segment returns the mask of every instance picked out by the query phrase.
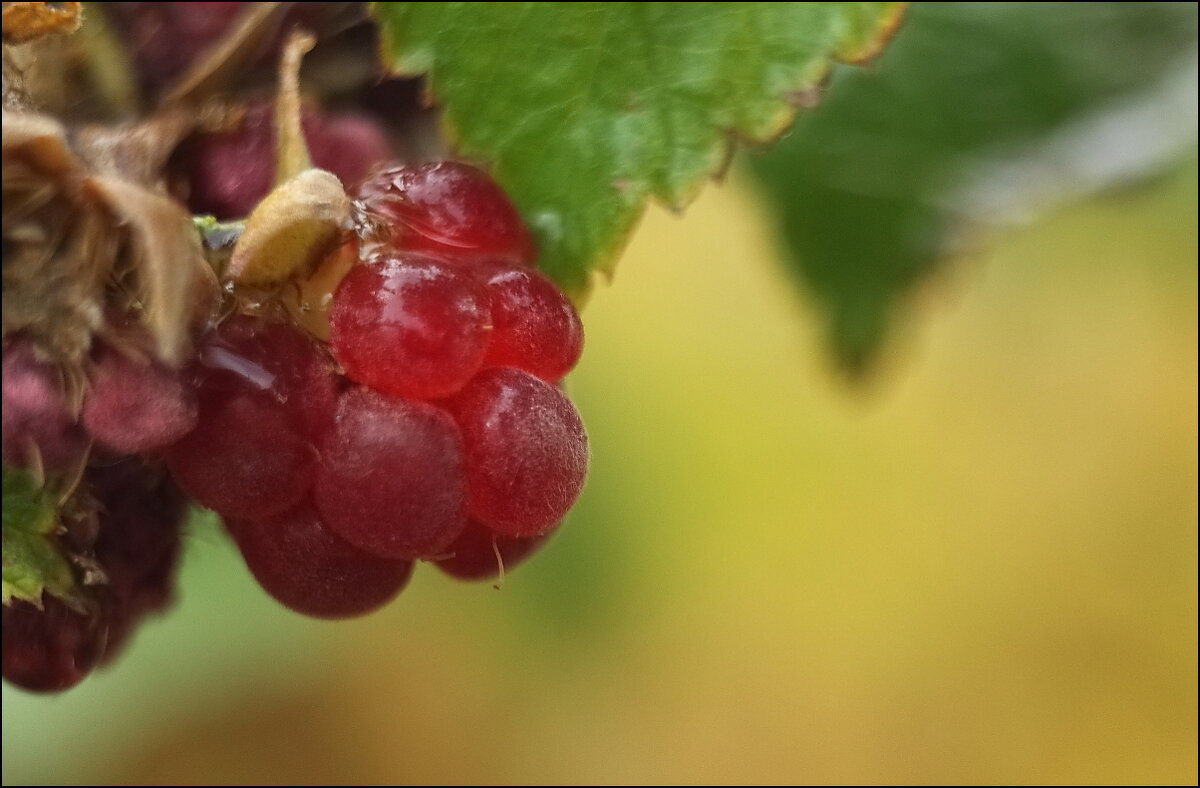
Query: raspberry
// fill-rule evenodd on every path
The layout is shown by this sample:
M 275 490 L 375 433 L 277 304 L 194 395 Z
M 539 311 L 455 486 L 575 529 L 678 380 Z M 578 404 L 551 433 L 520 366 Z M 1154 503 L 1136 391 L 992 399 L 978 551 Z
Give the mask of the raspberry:
M 530 265 L 535 257 L 533 244 L 518 212 L 498 185 L 484 171 L 460 162 L 441 161 L 414 165 L 389 165 L 372 173 L 359 187 L 356 194 L 363 216 L 362 231 L 368 239 L 392 248 L 466 262 L 494 260 L 513 265 Z
M 514 208 L 485 174 L 465 164 L 390 166 L 361 190 L 359 240 L 344 244 L 292 304 L 301 314 L 329 308 L 329 345 L 274 317 L 285 314 L 281 297 L 256 307 L 272 317 L 235 315 L 197 340 L 195 359 L 181 374 L 115 345 L 96 348 L 78 425 L 68 407 L 62 371 L 38 360 L 30 343 L 9 337 L 4 355 L 4 461 L 82 459 L 88 432 L 97 445 L 74 495 L 61 507 L 58 537 L 80 570 L 71 604 L 48 598 L 45 611 L 20 601 L 4 609 L 4 675 L 22 686 L 49 691 L 68 687 L 116 654 L 145 617 L 166 607 L 172 595 L 186 495 L 221 514 L 252 573 L 266 592 L 293 611 L 322 619 L 361 615 L 384 605 L 407 586 L 415 560 L 428 560 L 456 579 L 487 579 L 514 567 L 543 545 L 582 491 L 588 460 L 588 439 L 578 414 L 558 385 L 580 356 L 584 336 L 576 310 L 552 282 L 531 268 L 532 244 Z M 271 180 L 259 152 L 273 160 L 254 109 L 239 138 L 211 142 L 235 176 L 211 193 L 240 199 Z M 136 455 L 162 454 L 169 477 Z M 349 142 L 332 153 L 354 158 Z
M 232 393 L 252 391 L 262 392 L 288 412 L 313 440 L 319 440 L 331 424 L 338 394 L 337 378 L 325 348 L 291 325 L 243 316 L 233 316 L 204 338 L 198 349 L 197 374 L 202 391 Z
M 276 150 L 273 103 L 264 101 L 249 106 L 238 126 L 230 131 L 197 135 L 188 142 L 182 155 L 189 189 L 187 203 L 194 212 L 210 213 L 224 220 L 248 215 L 274 185 L 276 168 Z M 391 156 L 390 144 L 374 121 L 364 115 L 348 114 L 327 117 L 310 105 L 302 109 L 302 126 L 313 166 L 333 172 L 348 188 L 362 180 L 374 164 Z
M 351 544 L 382 558 L 412 559 L 441 555 L 465 526 L 465 495 L 461 437 L 449 416 L 430 405 L 393 398 L 365 388 L 353 388 L 340 396 L 334 429 L 327 439 L 315 486 L 315 505 L 330 528 Z
M 435 565 L 446 574 L 461 580 L 487 580 L 499 575 L 502 561 L 503 571 L 508 572 L 539 549 L 554 531 L 552 530 L 543 535 L 529 538 L 514 538 L 497 534 L 476 521 L 469 521 L 463 532 L 448 549 L 449 556 L 436 560 Z
M 63 374 L 53 366 L 38 360 L 32 342 L 19 338 L 5 343 L 3 352 L 2 409 L 3 463 L 18 467 L 28 467 L 36 463 L 48 470 L 64 470 L 78 461 L 86 449 L 86 437 L 74 424 L 63 390 Z
M 331 344 L 335 355 L 351 379 L 385 392 L 414 399 L 427 399 L 445 396 L 457 391 L 482 367 L 489 331 L 490 317 L 482 286 L 467 272 L 449 264 L 425 258 L 391 256 L 356 266 L 345 276 L 335 293 L 331 313 Z
M 168 466 L 179 485 L 199 503 L 225 516 L 249 519 L 262 519 L 281 513 L 300 502 L 311 487 L 317 456 L 316 448 L 279 405 L 260 391 L 221 396 L 218 392 L 207 396 L 202 392 L 197 428 L 167 451 Z
M 278 517 L 258 522 L 227 521 L 228 526 L 251 572 L 266 591 L 280 603 L 299 613 L 320 618 L 342 618 L 364 614 L 381 606 L 398 594 L 408 582 L 412 571 L 412 562 L 380 558 L 355 548 L 330 530 L 311 506 L 302 506 Z
M 311 488 L 317 456 L 317 447 L 330 427 L 337 397 L 337 383 L 329 360 L 315 342 L 292 326 L 243 316 L 230 318 L 201 341 L 194 373 L 199 389 L 200 409 L 196 428 L 167 451 L 168 464 L 178 483 L 198 502 L 228 517 L 256 520 L 275 516 L 298 504 Z
M 569 300 L 544 276 L 534 271 L 509 268 L 496 270 L 486 279 L 491 311 L 493 330 L 484 361 L 485 367 L 516 367 L 549 382 L 556 382 L 574 367 L 582 351 L 583 333 L 579 317 Z
M 57 692 L 77 685 L 95 666 L 105 652 L 108 633 L 106 617 L 102 611 L 88 612 L 72 609 L 54 597 L 46 596 L 42 601 L 42 609 L 28 602 L 13 600 L 3 606 L 2 672 L 5 679 L 22 688 L 36 692 Z
M 130 454 L 151 451 L 166 447 L 190 431 L 195 425 L 197 408 L 194 393 L 175 372 L 160 364 L 149 360 L 136 360 L 106 347 L 98 353 L 81 413 L 81 424 L 92 437 L 107 449 Z
M 501 535 L 526 538 L 544 533 L 563 518 L 582 490 L 588 459 L 587 437 L 577 412 L 559 388 L 518 370 L 505 368 L 483 371 L 456 396 L 440 403 L 454 415 L 461 431 L 466 453 L 467 483 L 470 515 Z

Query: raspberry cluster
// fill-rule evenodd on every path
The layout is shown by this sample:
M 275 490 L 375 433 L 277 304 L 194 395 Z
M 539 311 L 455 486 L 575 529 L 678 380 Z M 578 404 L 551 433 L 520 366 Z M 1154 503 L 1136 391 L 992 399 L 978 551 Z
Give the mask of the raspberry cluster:
M 579 317 L 565 295 L 532 267 L 533 245 L 513 205 L 485 173 L 464 163 L 439 162 L 378 168 L 356 190 L 355 260 L 330 296 L 327 342 L 303 329 L 277 304 L 231 314 L 197 338 L 194 360 L 178 371 L 153 360 L 148 337 L 127 320 L 110 319 L 108 338 L 96 342 L 88 360 L 80 403 L 71 404 L 63 369 L 40 357 L 35 346 L 21 335 L 5 338 L 3 361 L 3 458 L 6 466 L 26 468 L 51 478 L 69 478 L 83 467 L 82 482 L 60 514 L 62 548 L 93 575 L 74 599 L 7 603 L 2 614 L 4 678 L 30 690 L 53 691 L 69 687 L 114 656 L 142 618 L 163 608 L 170 599 L 187 497 L 219 513 L 255 579 L 279 602 L 300 613 L 327 619 L 360 615 L 383 605 L 405 588 L 417 560 L 429 561 L 453 578 L 489 579 L 527 557 L 551 535 L 580 493 L 588 461 L 587 434 L 560 381 L 581 356 L 583 336 Z
M 3 465 L 42 487 L 38 499 L 55 507 L 53 533 L 30 533 L 62 556 L 70 584 L 57 575 L 52 590 L 27 600 L 18 594 L 3 605 L 3 676 L 31 691 L 62 691 L 114 658 L 145 619 L 171 602 L 188 500 L 217 511 L 259 585 L 285 606 L 316 618 L 345 618 L 377 609 L 403 590 L 419 559 L 458 579 L 489 579 L 527 558 L 550 537 L 580 493 L 589 460 L 585 430 L 560 381 L 579 360 L 584 336 L 578 315 L 566 297 L 533 267 L 534 244 L 518 213 L 499 186 L 480 170 L 458 162 L 389 164 L 398 130 L 364 111 L 373 88 L 365 88 L 357 107 L 326 115 L 314 104 L 305 104 L 299 121 L 313 166 L 335 174 L 354 199 L 354 229 L 317 268 L 270 291 L 229 283 L 221 319 L 193 330 L 194 353 L 181 370 L 162 363 L 138 302 L 119 275 L 100 285 L 89 348 L 64 354 L 40 335 L 6 330 L 3 346 Z M 328 37 L 361 34 L 361 4 L 143 3 L 111 3 L 101 11 L 127 43 L 148 99 L 176 85 L 199 60 L 220 52 L 230 32 L 257 18 L 257 33 L 241 43 L 248 87 L 272 68 L 288 30 L 298 25 Z M 278 181 L 275 116 L 271 102 L 234 92 L 228 112 L 215 114 L 176 147 L 162 175 L 171 195 L 194 212 L 234 220 L 251 215 Z
M 194 499 L 221 514 L 254 576 L 269 594 L 295 611 L 327 619 L 362 614 L 387 602 L 407 584 L 414 560 L 428 560 L 458 578 L 485 578 L 529 554 L 556 527 L 580 493 L 587 465 L 587 439 L 578 414 L 557 383 L 577 363 L 582 347 L 582 327 L 573 306 L 552 283 L 532 268 L 532 244 L 519 216 L 502 191 L 481 171 L 463 163 L 391 165 L 377 171 L 357 189 L 359 257 L 332 294 L 328 346 L 286 320 L 240 314 L 223 322 L 201 340 L 192 374 L 199 401 L 197 427 L 167 450 L 167 464 L 179 485 Z

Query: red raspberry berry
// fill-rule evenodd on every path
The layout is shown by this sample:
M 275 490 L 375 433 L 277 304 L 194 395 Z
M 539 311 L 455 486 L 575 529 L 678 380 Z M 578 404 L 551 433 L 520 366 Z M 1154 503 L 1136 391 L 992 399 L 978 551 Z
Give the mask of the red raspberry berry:
M 25 339 L 18 338 L 5 343 L 3 351 L 2 410 L 3 463 L 17 467 L 28 467 L 37 462 L 46 470 L 64 470 L 78 462 L 86 449 L 87 441 L 81 430 L 75 425 L 64 394 L 63 373 L 55 367 L 38 359 L 32 343 Z
M 323 346 L 292 325 L 246 316 L 234 316 L 207 335 L 198 348 L 196 375 L 203 392 L 229 394 L 254 391 L 262 392 L 290 415 L 317 442 L 332 423 L 338 392 L 338 383 L 332 362 Z
M 455 397 L 440 402 L 453 414 L 459 426 L 466 451 L 467 483 L 470 515 L 499 534 L 515 537 L 529 537 L 544 533 L 563 518 L 582 490 L 588 459 L 587 437 L 577 412 L 560 389 L 517 369 L 484 370 Z
M 354 547 L 333 532 L 309 504 L 304 505 L 277 517 L 257 522 L 226 521 L 228 526 L 250 570 L 263 588 L 280 603 L 297 612 L 318 618 L 343 618 L 365 614 L 387 603 L 401 591 L 411 576 L 412 562 L 381 558 Z
M 381 391 L 414 399 L 427 399 L 445 396 L 459 390 L 481 367 L 486 350 L 490 317 L 482 286 L 463 269 L 443 262 L 420 257 L 388 257 L 356 266 L 344 277 L 333 298 L 330 342 L 335 356 L 351 379 Z
M 361 184 L 356 193 L 363 215 L 363 231 L 367 239 L 383 244 L 385 248 L 430 255 L 456 261 L 498 260 L 513 265 L 530 265 L 535 257 L 532 241 L 516 209 L 501 188 L 483 171 L 462 162 L 441 161 L 414 165 L 390 165 L 373 173 Z
M 187 69 L 206 55 L 254 4 L 247 2 L 109 2 L 95 8 L 95 12 L 106 13 L 124 35 L 138 67 L 137 75 L 147 87 L 155 89 L 166 87 L 184 74 Z M 333 34 L 361 19 L 361 10 L 347 3 L 292 3 L 290 8 L 270 26 L 264 26 L 254 40 L 243 42 L 245 71 L 265 73 L 277 63 L 285 32 L 297 27 L 323 34 Z
M 338 391 L 331 364 L 317 344 L 290 325 L 242 316 L 229 319 L 201 341 L 195 368 L 200 404 L 196 429 L 172 446 L 167 455 L 168 464 L 180 486 L 200 503 L 228 517 L 255 520 L 277 515 L 298 504 L 311 488 L 319 444 L 331 424 Z
M 89 467 L 83 483 L 98 505 L 97 531 L 92 555 L 104 574 L 106 584 L 90 589 L 92 601 L 104 608 L 108 627 L 107 639 L 101 665 L 111 661 L 147 615 L 163 611 L 172 599 L 186 511 L 186 501 L 174 483 L 159 469 L 131 457 L 106 464 Z
M 450 416 L 430 405 L 406 401 L 360 387 L 345 392 L 339 400 L 335 425 L 325 445 L 315 488 L 315 505 L 328 526 L 352 545 L 383 558 L 414 559 L 441 555 L 465 526 L 465 500 L 462 440 Z
M 484 361 L 486 367 L 511 367 L 523 370 L 549 382 L 556 382 L 575 366 L 582 351 L 583 333 L 581 321 L 573 306 L 561 291 L 543 275 L 535 271 L 509 268 L 493 270 L 486 280 L 486 288 L 490 301 L 493 329 Z
M 199 503 L 225 516 L 255 520 L 274 516 L 298 504 L 311 488 L 318 453 L 311 441 L 280 406 L 260 391 L 225 396 L 202 394 L 197 427 L 167 451 L 168 466 L 179 485 Z
M 83 403 L 81 421 L 83 427 L 101 445 L 114 451 L 129 454 L 151 451 L 166 447 L 190 431 L 196 423 L 197 407 L 194 393 L 177 372 L 149 359 L 134 359 L 108 347 L 100 351 L 91 373 L 89 387 Z
M 93 551 L 94 558 L 104 570 L 109 591 L 132 613 L 138 615 L 163 609 L 170 601 L 181 543 L 182 527 L 186 512 L 186 499 L 164 471 L 132 457 L 102 465 L 89 466 L 85 478 L 87 488 L 98 503 L 98 529 Z
M 252 4 L 245 2 L 113 2 L 104 8 L 123 30 L 139 66 L 139 76 L 149 85 L 162 86 L 179 76 L 231 26 L 235 18 Z

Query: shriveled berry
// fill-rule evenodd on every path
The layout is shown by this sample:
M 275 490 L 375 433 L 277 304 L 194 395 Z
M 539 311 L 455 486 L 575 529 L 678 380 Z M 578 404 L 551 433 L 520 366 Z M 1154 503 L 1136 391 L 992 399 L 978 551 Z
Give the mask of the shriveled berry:
M 344 392 L 339 401 L 335 426 L 325 445 L 315 486 L 315 503 L 323 519 L 335 532 L 355 546 L 383 558 L 412 559 L 441 555 L 465 526 L 465 499 L 462 442 L 452 418 L 432 405 L 410 402 L 361 387 Z
M 107 617 L 102 609 L 84 611 L 72 609 L 56 598 L 46 595 L 42 601 L 42 610 L 30 602 L 13 600 L 3 606 L 2 670 L 4 679 L 24 689 L 36 692 L 56 692 L 75 686 L 93 669 L 105 651 L 108 629 Z
M 21 337 L 5 343 L 3 351 L 2 406 L 3 463 L 18 467 L 28 467 L 36 463 L 49 470 L 65 469 L 79 460 L 86 448 L 86 439 L 70 414 L 63 390 L 62 373 L 53 366 L 38 359 L 31 342 Z
M 311 441 L 276 403 L 259 391 L 231 395 L 202 397 L 197 427 L 167 451 L 168 466 L 179 485 L 201 504 L 225 516 L 256 520 L 276 515 L 299 503 L 311 487 L 317 456 L 316 450 Z
M 523 370 L 549 382 L 557 381 L 574 367 L 582 353 L 583 338 L 582 324 L 572 304 L 552 282 L 536 271 L 510 268 L 494 270 L 487 280 L 486 288 L 489 298 L 493 327 L 484 362 L 485 367 L 511 367 Z
M 194 393 L 177 372 L 150 359 L 135 359 L 108 348 L 99 351 L 81 411 L 81 423 L 94 440 L 106 448 L 123 453 L 133 454 L 161 449 L 174 442 L 192 429 L 196 421 L 197 407 Z
M 558 388 L 517 369 L 486 369 L 457 395 L 440 403 L 452 413 L 461 430 L 466 453 L 467 483 L 470 515 L 498 533 L 515 537 L 529 537 L 544 533 L 563 518 L 581 492 L 588 464 L 587 436 L 576 409 Z
M 488 340 L 490 317 L 482 285 L 461 268 L 429 258 L 390 256 L 354 267 L 341 282 L 333 298 L 330 341 L 335 356 L 351 379 L 381 391 L 415 399 L 441 398 L 458 390 L 481 368 Z
M 98 504 L 98 528 L 93 555 L 104 571 L 110 591 L 135 614 L 162 610 L 170 600 L 181 545 L 183 520 L 186 512 L 186 499 L 164 470 L 131 457 L 88 468 L 84 482 Z
M 88 467 L 83 484 L 97 504 L 96 536 L 91 555 L 104 574 L 105 584 L 89 588 L 91 601 L 105 611 L 108 629 L 106 647 L 99 664 L 106 664 L 118 655 L 125 644 L 147 616 L 165 609 L 173 597 L 186 505 L 184 497 L 164 470 L 131 457 Z
M 196 368 L 199 387 L 208 394 L 228 394 L 259 391 L 276 403 L 301 425 L 313 440 L 318 440 L 332 423 L 338 392 L 338 384 L 332 361 L 323 347 L 297 328 L 288 324 L 243 316 L 236 316 L 227 320 L 205 337 L 198 347 Z
M 297 612 L 318 618 L 343 618 L 365 614 L 385 604 L 401 591 L 411 576 L 412 562 L 381 558 L 354 547 L 332 531 L 309 504 L 303 505 L 277 517 L 257 522 L 226 521 L 250 570 L 263 588 L 280 603 Z
M 360 186 L 355 195 L 364 213 L 363 230 L 368 239 L 387 244 L 392 248 L 467 262 L 491 259 L 513 264 L 530 265 L 535 257 L 533 243 L 516 209 L 501 188 L 482 170 L 461 162 L 441 161 L 419 164 L 390 165 L 371 174 Z
M 462 580 L 484 580 L 498 577 L 502 565 L 505 572 L 510 571 L 539 549 L 554 531 L 539 536 L 524 538 L 515 538 L 498 534 L 480 523 L 470 520 L 463 532 L 447 550 L 448 555 L 435 561 L 435 565 L 446 574 Z

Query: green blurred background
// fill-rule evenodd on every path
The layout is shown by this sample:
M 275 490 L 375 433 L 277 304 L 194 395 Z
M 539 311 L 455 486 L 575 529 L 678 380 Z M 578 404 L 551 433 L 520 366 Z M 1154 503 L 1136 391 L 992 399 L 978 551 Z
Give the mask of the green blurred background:
M 829 353 L 830 303 L 820 272 L 805 271 L 812 295 L 796 295 L 796 270 L 780 241 L 778 207 L 744 169 L 704 194 L 683 218 L 652 208 L 608 287 L 599 287 L 585 313 L 589 345 L 571 387 L 589 428 L 594 453 L 589 484 L 569 523 L 540 556 L 511 574 L 501 589 L 459 584 L 425 568 L 396 604 L 364 620 L 330 624 L 302 619 L 262 595 L 219 529 L 200 517 L 192 526 L 177 609 L 145 628 L 119 663 L 58 698 L 3 691 L 4 784 L 683 783 L 1194 783 L 1197 779 L 1197 182 L 1194 135 L 1186 164 L 1169 166 L 1149 182 L 1066 203 L 1015 229 L 973 224 L 969 244 L 918 283 L 906 248 L 903 313 L 867 378 L 851 385 Z

